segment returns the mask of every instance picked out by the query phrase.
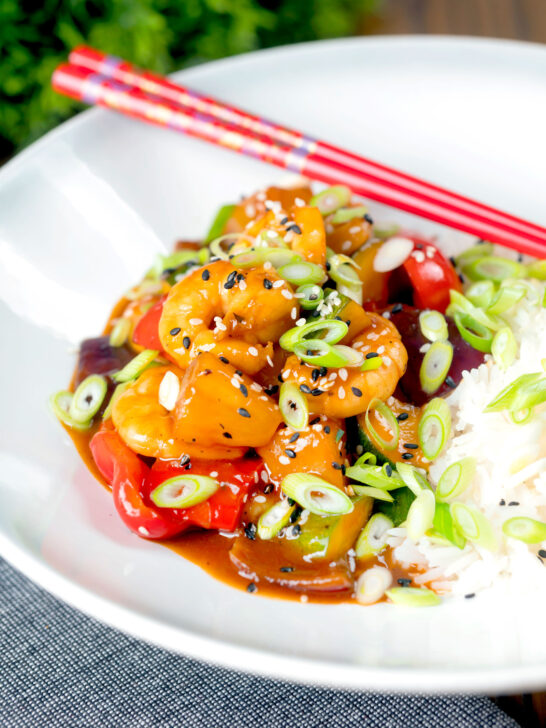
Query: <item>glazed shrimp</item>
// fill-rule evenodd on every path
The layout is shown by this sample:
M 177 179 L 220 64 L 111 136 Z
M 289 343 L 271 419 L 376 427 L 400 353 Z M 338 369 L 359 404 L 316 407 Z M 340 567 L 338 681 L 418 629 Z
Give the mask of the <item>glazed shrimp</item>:
M 282 374 L 284 381 L 290 381 L 300 385 L 305 385 L 309 392 L 316 391 L 316 395 L 306 394 L 311 412 L 325 414 L 330 417 L 349 417 L 364 412 L 372 399 L 378 398 L 384 401 L 393 394 L 399 380 L 405 371 L 407 363 L 407 353 L 396 327 L 388 320 L 376 313 L 368 312 L 369 325 L 360 331 L 350 344 L 356 350 L 364 354 L 377 353 L 382 359 L 382 364 L 378 369 L 361 372 L 359 368 L 349 368 L 331 369 L 324 375 L 314 380 L 312 373 L 316 367 L 300 362 L 299 358 L 293 355 L 287 360 Z
M 176 434 L 176 416 L 159 403 L 159 388 L 164 376 L 169 371 L 181 378 L 184 373 L 175 366 L 161 366 L 148 369 L 117 398 L 112 409 L 112 421 L 119 435 L 132 450 L 144 456 L 166 459 L 180 458 L 183 454 L 194 458 L 213 459 L 233 459 L 243 456 L 247 447 L 212 447 L 183 441 Z
M 267 365 L 273 352 L 273 344 L 285 330 L 291 327 L 298 315 L 299 305 L 289 285 L 279 277 L 273 269 L 257 268 L 240 272 L 227 261 L 220 260 L 198 269 L 173 286 L 165 302 L 159 325 L 159 336 L 165 352 L 179 367 L 186 368 L 200 352 L 209 352 L 227 358 L 236 368 L 253 375 Z

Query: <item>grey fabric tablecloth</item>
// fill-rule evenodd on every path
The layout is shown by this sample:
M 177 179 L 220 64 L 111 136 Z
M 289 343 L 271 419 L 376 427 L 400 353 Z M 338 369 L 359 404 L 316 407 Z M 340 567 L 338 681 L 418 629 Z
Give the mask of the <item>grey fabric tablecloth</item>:
M 90 618 L 64 604 L 35 585 L 0 559 L 0 727 L 5 728 L 179 728 L 229 728 L 265 726 L 271 728 L 322 727 L 357 728 L 511 728 L 517 725 L 485 697 L 434 697 L 392 696 L 307 687 L 245 675 L 173 654 L 125 635 Z

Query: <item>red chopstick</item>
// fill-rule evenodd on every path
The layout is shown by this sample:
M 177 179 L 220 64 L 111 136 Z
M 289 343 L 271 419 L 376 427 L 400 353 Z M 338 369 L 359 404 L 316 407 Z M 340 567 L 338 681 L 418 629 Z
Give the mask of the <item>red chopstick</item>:
M 54 74 L 53 85 L 58 91 L 83 101 L 112 108 L 134 117 L 171 128 L 261 159 L 330 184 L 346 184 L 359 194 L 541 258 L 546 254 L 546 229 L 534 225 L 458 196 L 327 144 L 313 140 L 299 133 L 273 124 L 192 92 L 156 75 L 138 71 L 119 59 L 86 48 L 74 51 L 71 57 L 78 65 L 62 65 Z

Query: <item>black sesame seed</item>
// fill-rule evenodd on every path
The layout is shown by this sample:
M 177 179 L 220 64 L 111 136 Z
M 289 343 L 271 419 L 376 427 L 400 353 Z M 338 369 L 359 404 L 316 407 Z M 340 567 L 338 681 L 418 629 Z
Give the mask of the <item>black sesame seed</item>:
M 201 277 L 205 281 L 209 280 L 210 276 L 210 271 L 207 269 L 203 270 Z
M 292 513 L 291 514 L 289 520 L 291 524 L 295 523 L 300 517 L 303 509 L 300 506 L 296 506 Z
M 238 273 L 236 277 L 237 282 L 239 282 L 239 283 L 244 280 L 245 280 L 245 277 L 243 273 Z
M 401 422 L 406 420 L 409 418 L 409 414 L 405 412 L 402 412 L 396 417 L 397 421 Z
M 454 380 L 451 376 L 447 376 L 445 380 L 446 385 L 451 388 L 453 389 L 457 386 Z
M 270 396 L 275 394 L 277 393 L 279 389 L 278 385 L 272 385 L 264 390 L 266 394 Z
M 90 394 L 89 394 L 85 397 L 85 401 L 88 405 L 89 404 L 92 402 L 93 398 L 94 397 Z
M 292 459 L 296 458 L 296 453 L 294 450 L 286 448 L 285 451 L 284 451 L 287 456 Z
M 292 224 L 287 227 L 287 231 L 292 231 L 297 234 L 300 235 L 302 234 L 302 231 L 300 227 L 296 224 Z
M 181 329 L 180 327 L 176 327 L 170 330 L 170 335 L 175 336 L 179 333 L 180 333 Z
M 222 435 L 227 439 L 232 439 L 232 435 L 228 432 L 223 432 Z
M 421 250 L 423 249 L 423 245 L 419 243 L 416 243 L 415 247 L 417 250 Z
M 286 225 L 290 219 L 286 216 L 282 218 L 280 222 L 281 225 Z
M 291 531 L 292 535 L 296 537 L 300 535 L 301 533 L 301 528 L 299 524 L 295 524 L 291 527 Z
M 375 358 L 379 356 L 377 352 L 368 352 L 365 357 L 366 359 L 370 359 Z
M 246 386 L 242 383 L 240 383 L 240 390 L 242 394 L 246 397 L 248 397 L 248 390 Z
M 320 376 L 323 377 L 327 375 L 328 369 L 324 366 L 320 368 L 319 373 L 320 371 Z
M 312 418 L 314 419 L 309 422 L 309 425 L 313 425 L 319 423 L 321 418 L 319 417 L 321 416 L 316 416 L 318 417 Z
M 317 381 L 317 380 L 320 376 L 320 370 L 318 369 L 313 369 L 311 373 L 311 377 L 313 381 Z
M 411 453 L 403 453 L 402 456 L 403 459 L 406 460 L 413 459 L 413 454 Z
M 419 448 L 418 444 L 414 443 L 404 443 L 403 446 L 404 448 L 408 449 L 412 449 L 414 450 Z
M 324 393 L 322 392 L 324 391 L 319 388 L 315 388 L 310 392 L 312 396 L 319 396 Z
M 185 336 L 182 341 L 183 345 L 185 349 L 189 349 L 191 342 L 190 338 L 187 336 Z
M 229 360 L 225 357 L 223 356 L 219 356 L 220 361 L 221 361 L 226 364 L 229 364 Z
M 399 578 L 398 577 L 397 582 L 400 586 L 405 587 L 409 586 L 412 582 L 412 579 L 410 578 Z
M 403 311 L 403 304 L 399 303 L 398 303 L 394 305 L 391 311 L 391 312 L 395 314 Z
M 237 411 L 239 415 L 246 418 L 250 418 L 251 416 L 247 409 L 240 407 Z
M 512 501 L 508 503 L 508 506 L 519 506 L 520 504 L 520 503 L 516 501 Z
M 542 558 L 546 558 L 546 550 L 542 549 L 541 548 L 538 552 L 538 555 Z
M 186 454 L 184 454 L 181 458 L 179 462 L 180 466 L 183 466 L 190 462 L 190 456 Z
M 330 426 L 328 425 L 327 424 L 324 428 L 324 432 L 327 434 L 330 434 L 331 430 Z
M 272 289 L 273 285 L 273 284 L 269 279 L 265 278 L 264 277 L 263 284 L 264 288 L 269 289 L 267 290 Z
M 304 393 L 311 393 L 311 389 L 308 385 L 304 384 L 301 384 L 300 386 L 300 390 Z
M 287 498 L 288 505 L 291 507 L 291 506 L 295 505 L 295 501 L 291 498 Z
M 465 281 L 463 276 L 460 272 L 458 275 L 458 277 L 460 281 L 460 282 L 464 284 Z
M 363 217 L 364 220 L 370 224 L 373 224 L 373 218 L 367 213 L 365 213 Z
M 501 499 L 499 503 L 500 506 L 505 506 L 506 504 L 506 503 L 505 499 Z
M 264 485 L 263 489 L 262 489 L 264 494 L 268 494 L 272 492 L 274 488 L 273 484 L 272 483 L 268 483 Z
M 341 470 L 342 469 L 342 465 L 339 463 L 335 461 L 332 462 L 332 467 L 337 470 Z
M 290 437 L 289 442 L 289 443 L 293 443 L 296 442 L 300 435 L 300 434 L 301 433 L 297 432 Z
M 247 586 L 246 591 L 249 593 L 253 593 L 257 591 L 258 587 L 253 583 L 251 583 Z
M 346 320 L 345 322 L 348 327 L 350 327 L 351 323 L 351 320 Z
M 331 267 L 331 264 L 327 261 L 325 266 L 327 271 L 330 271 Z
M 290 566 L 282 566 L 284 567 L 280 567 L 280 571 L 284 573 L 291 573 L 294 571 L 294 567 Z
M 469 594 L 465 594 L 465 599 L 470 599 L 475 597 L 475 593 L 467 593 Z
M 449 260 L 454 267 L 456 266 L 456 260 L 453 256 L 449 256 Z
M 235 281 L 227 281 L 224 285 L 224 289 L 225 289 L 229 290 L 233 288 L 235 284 Z
M 245 528 L 244 529 L 244 533 L 247 538 L 251 540 L 255 540 L 256 535 L 257 531 L 257 527 L 255 523 L 249 522 L 251 523 L 246 524 Z
M 345 464 L 342 464 L 341 469 L 343 477 L 344 476 L 346 475 L 346 468 Z
M 523 262 L 524 258 L 523 254 L 521 253 L 519 253 L 517 259 L 519 263 Z
M 388 462 L 385 467 L 385 472 L 387 476 L 387 477 L 391 477 L 393 472 L 392 467 Z
M 362 391 L 358 388 L 354 386 L 352 386 L 351 389 L 353 393 L 356 397 L 361 397 L 362 395 Z

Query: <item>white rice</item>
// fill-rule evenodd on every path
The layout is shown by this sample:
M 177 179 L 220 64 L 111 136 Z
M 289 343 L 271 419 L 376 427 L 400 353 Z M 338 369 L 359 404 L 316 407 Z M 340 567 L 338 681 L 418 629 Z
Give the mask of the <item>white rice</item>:
M 424 537 L 416 543 L 407 538 L 404 528 L 390 529 L 389 540 L 395 560 L 407 568 L 417 567 L 414 581 L 454 595 L 469 595 L 487 588 L 533 592 L 535 599 L 540 588 L 546 596 L 546 567 L 536 555 L 543 544 L 531 545 L 503 536 L 502 523 L 513 516 L 524 516 L 546 521 L 546 406 L 537 407 L 532 421 L 523 425 L 514 425 L 504 413 L 484 413 L 484 408 L 503 388 L 522 374 L 543 371 L 542 361 L 546 356 L 546 310 L 541 304 L 546 284 L 532 280 L 530 294 L 505 316 L 519 345 L 519 353 L 515 362 L 506 370 L 501 369 L 487 354 L 485 364 L 464 374 L 462 382 L 446 400 L 452 409 L 453 433 L 445 450 L 430 468 L 429 479 L 435 488 L 440 476 L 450 464 L 466 456 L 475 457 L 477 464 L 476 475 L 470 486 L 457 500 L 477 505 L 492 524 L 499 543 L 498 551 L 492 552 L 468 542 L 464 549 L 433 543 L 430 538 Z

